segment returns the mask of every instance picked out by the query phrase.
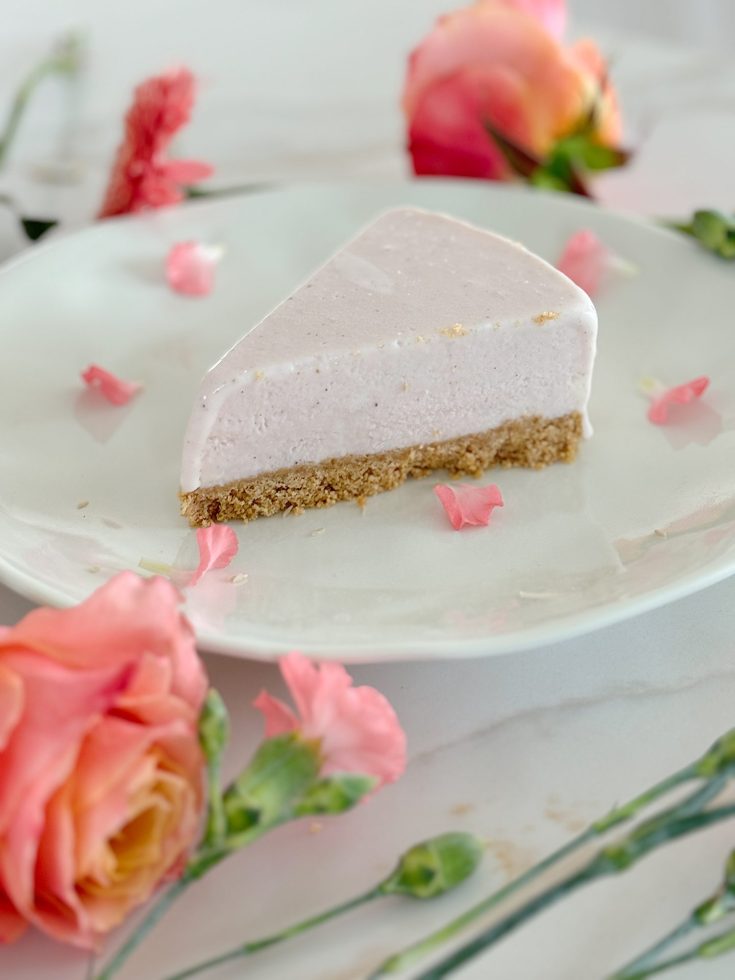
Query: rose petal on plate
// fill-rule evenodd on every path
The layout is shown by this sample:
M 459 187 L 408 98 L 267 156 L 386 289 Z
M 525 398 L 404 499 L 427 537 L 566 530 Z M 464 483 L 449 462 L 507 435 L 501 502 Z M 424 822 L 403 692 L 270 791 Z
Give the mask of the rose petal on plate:
M 207 245 L 192 240 L 173 244 L 168 254 L 166 261 L 166 278 L 173 291 L 186 295 L 201 296 L 209 294 L 213 290 L 216 265 L 222 257 L 223 251 L 222 247 Z
M 227 567 L 237 553 L 239 545 L 237 537 L 232 528 L 227 525 L 212 525 L 208 527 L 197 529 L 196 534 L 200 557 L 199 564 L 188 583 L 189 587 L 196 585 L 207 572 L 213 569 L 221 569 Z
M 647 417 L 654 425 L 665 425 L 668 421 L 668 413 L 670 408 L 675 405 L 685 405 L 700 397 L 707 389 L 710 383 L 709 376 L 700 376 L 688 382 L 666 389 L 661 393 L 655 396 L 648 410 Z
M 465 526 L 485 526 L 489 523 L 491 514 L 494 508 L 504 506 L 502 495 L 497 485 L 481 487 L 465 484 L 450 485 L 441 484 L 434 486 L 434 491 L 441 502 L 454 529 L 458 530 Z
M 89 388 L 99 391 L 101 395 L 111 403 L 119 406 L 127 404 L 143 387 L 140 383 L 124 381 L 110 372 L 97 365 L 92 364 L 80 375 Z
M 597 293 L 609 274 L 613 272 L 628 276 L 636 274 L 637 270 L 631 263 L 611 251 L 599 238 L 595 233 L 587 229 L 583 229 L 570 236 L 556 264 L 557 269 L 568 277 L 592 297 Z

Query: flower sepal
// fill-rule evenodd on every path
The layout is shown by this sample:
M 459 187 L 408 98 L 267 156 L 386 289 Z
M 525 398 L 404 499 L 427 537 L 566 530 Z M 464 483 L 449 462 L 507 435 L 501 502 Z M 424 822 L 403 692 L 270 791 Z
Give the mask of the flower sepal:
M 458 832 L 449 832 L 416 844 L 403 854 L 393 873 L 379 886 L 383 894 L 402 894 L 421 899 L 430 899 L 451 890 L 473 874 L 482 859 L 483 851 L 480 841 L 473 834 Z
M 303 738 L 296 732 L 289 732 L 264 740 L 248 766 L 223 795 L 228 844 L 233 849 L 246 842 L 254 830 L 261 832 L 292 817 L 296 806 L 318 781 L 321 762 L 318 743 Z
M 728 215 L 719 211 L 702 209 L 695 211 L 691 219 L 684 223 L 674 223 L 673 227 L 696 239 L 702 247 L 725 259 L 735 260 L 735 215 Z
M 294 807 L 294 816 L 336 815 L 347 811 L 377 787 L 378 781 L 376 777 L 361 774 L 341 773 L 318 781 L 308 788 L 303 796 Z

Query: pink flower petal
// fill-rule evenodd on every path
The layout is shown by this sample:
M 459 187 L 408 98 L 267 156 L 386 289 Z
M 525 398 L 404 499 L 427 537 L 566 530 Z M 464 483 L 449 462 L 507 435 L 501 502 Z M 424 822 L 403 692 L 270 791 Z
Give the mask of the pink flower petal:
M 196 535 L 200 556 L 199 564 L 188 583 L 189 586 L 195 586 L 208 571 L 227 567 L 237 553 L 239 545 L 237 537 L 232 528 L 227 525 L 212 525 L 208 527 L 197 529 Z
M 493 508 L 505 506 L 502 495 L 496 484 L 480 487 L 466 484 L 450 485 L 440 485 L 434 486 L 435 493 L 441 502 L 454 529 L 458 530 L 465 526 L 488 526 Z
M 560 42 L 563 37 L 567 20 L 566 0 L 499 0 L 505 5 L 529 14 L 542 24 L 551 36 Z M 498 2 L 498 0 L 481 0 L 481 2 Z
M 119 406 L 127 404 L 143 387 L 140 383 L 124 381 L 108 371 L 92 363 L 80 376 L 90 388 L 98 390 L 103 397 L 113 404 Z
M 342 665 L 334 663 L 315 664 L 301 654 L 293 652 L 279 661 L 281 672 L 298 709 L 298 716 L 280 701 L 263 691 L 254 704 L 265 715 L 267 736 L 298 728 L 305 738 L 320 741 L 323 775 L 349 772 L 374 776 L 380 785 L 397 780 L 403 773 L 406 763 L 406 738 L 394 710 L 385 697 L 376 690 L 367 686 L 354 687 L 352 679 Z
M 667 423 L 669 408 L 675 405 L 685 405 L 698 398 L 705 392 L 711 382 L 707 376 L 701 376 L 691 381 L 670 388 L 655 396 L 650 406 L 647 415 L 652 424 L 663 425 Z
M 256 699 L 252 702 L 253 706 L 263 714 L 265 725 L 265 737 L 270 738 L 294 730 L 299 726 L 298 719 L 292 710 L 281 700 L 272 696 L 267 691 L 262 690 Z
M 214 172 L 213 166 L 203 161 L 191 160 L 168 160 L 163 166 L 163 171 L 165 178 L 177 184 L 185 185 L 197 183 L 211 176 Z
M 200 296 L 209 294 L 213 289 L 215 267 L 223 252 L 220 248 L 209 246 L 193 241 L 187 241 L 174 244 L 169 251 L 166 262 L 166 275 L 168 283 L 174 291 L 187 295 Z
M 598 292 L 605 273 L 609 267 L 610 251 L 591 230 L 580 230 L 570 237 L 557 263 L 557 269 L 568 277 L 592 297 Z

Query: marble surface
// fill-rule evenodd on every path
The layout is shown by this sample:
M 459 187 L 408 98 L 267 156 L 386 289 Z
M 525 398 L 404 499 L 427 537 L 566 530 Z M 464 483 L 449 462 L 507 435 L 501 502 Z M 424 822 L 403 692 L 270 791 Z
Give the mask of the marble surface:
M 564 841 L 585 822 L 694 756 L 731 725 L 735 688 L 735 579 L 673 605 L 595 634 L 538 651 L 481 661 L 354 668 L 357 682 L 374 684 L 393 701 L 409 735 L 410 765 L 405 778 L 364 807 L 329 824 L 288 826 L 224 865 L 187 895 L 121 975 L 129 980 L 154 980 L 201 956 L 258 935 L 361 890 L 386 871 L 402 848 L 423 836 L 449 828 L 470 828 L 489 842 L 482 873 L 459 892 L 430 905 L 393 902 L 354 914 L 322 931 L 211 976 L 276 980 L 358 980 L 387 953 L 429 930 Z M 405 53 L 447 3 L 443 0 L 376 0 L 372 2 L 216 0 L 206 8 L 192 0 L 110 6 L 90 0 L 6 0 L 0 76 L 7 94 L 59 30 L 78 25 L 88 34 L 90 54 L 85 77 L 69 92 L 51 81 L 38 96 L 0 185 L 33 214 L 62 215 L 68 228 L 88 222 L 98 201 L 130 86 L 143 75 L 178 60 L 191 64 L 204 78 L 198 113 L 177 149 L 216 161 L 221 183 L 351 174 L 376 179 L 405 171 L 397 99 Z M 630 141 L 640 149 L 630 169 L 601 179 L 599 193 L 604 202 L 644 215 L 677 214 L 703 204 L 732 206 L 735 71 L 723 41 L 735 18 L 729 0 L 697 3 L 579 0 L 572 4 L 575 33 L 588 28 L 605 40 L 626 111 Z M 464 979 L 585 980 L 600 978 L 685 915 L 718 881 L 732 829 L 726 827 L 664 851 L 632 873 L 576 896 L 456 975 Z M 279 688 L 275 668 L 209 656 L 212 681 L 225 693 L 236 726 L 230 765 L 232 769 L 259 737 L 259 720 L 248 704 L 263 684 Z M 0 976 L 25 980 L 84 980 L 87 957 L 33 935 L 0 953 Z M 735 972 L 732 960 L 679 970 L 676 980 L 726 980 Z M 10 216 L 0 211 L 0 255 L 9 256 L 23 246 Z M 0 623 L 13 623 L 31 606 L 0 587 Z

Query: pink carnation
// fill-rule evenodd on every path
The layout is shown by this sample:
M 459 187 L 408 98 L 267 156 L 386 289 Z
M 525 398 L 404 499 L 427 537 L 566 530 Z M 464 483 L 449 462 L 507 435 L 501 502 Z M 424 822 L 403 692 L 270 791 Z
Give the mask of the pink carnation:
M 13 628 L 0 628 L 0 941 L 11 942 L 30 924 L 63 941 L 88 948 L 149 897 L 159 881 L 183 862 L 197 835 L 202 805 L 203 761 L 196 730 L 207 679 L 196 652 L 192 630 L 179 611 L 179 595 L 169 582 L 161 578 L 144 579 L 123 571 L 78 606 L 64 610 L 42 608 L 31 612 Z
M 380 785 L 397 780 L 403 773 L 406 763 L 406 739 L 394 710 L 383 694 L 368 686 L 353 687 L 352 679 L 342 665 L 328 662 L 317 665 L 301 654 L 294 652 L 279 660 L 280 670 L 296 705 L 298 714 L 282 701 L 263 690 L 253 704 L 264 714 L 266 738 L 298 729 L 305 739 L 319 740 L 322 760 L 322 771 L 325 775 L 348 772 L 374 776 Z
M 100 212 L 100 218 L 174 204 L 182 199 L 182 185 L 191 185 L 211 175 L 213 169 L 208 163 L 192 160 L 168 160 L 165 154 L 174 136 L 189 120 L 195 100 L 195 77 L 187 68 L 181 68 L 148 79 L 136 88 L 133 102 L 126 115 L 124 139 L 118 151 Z

